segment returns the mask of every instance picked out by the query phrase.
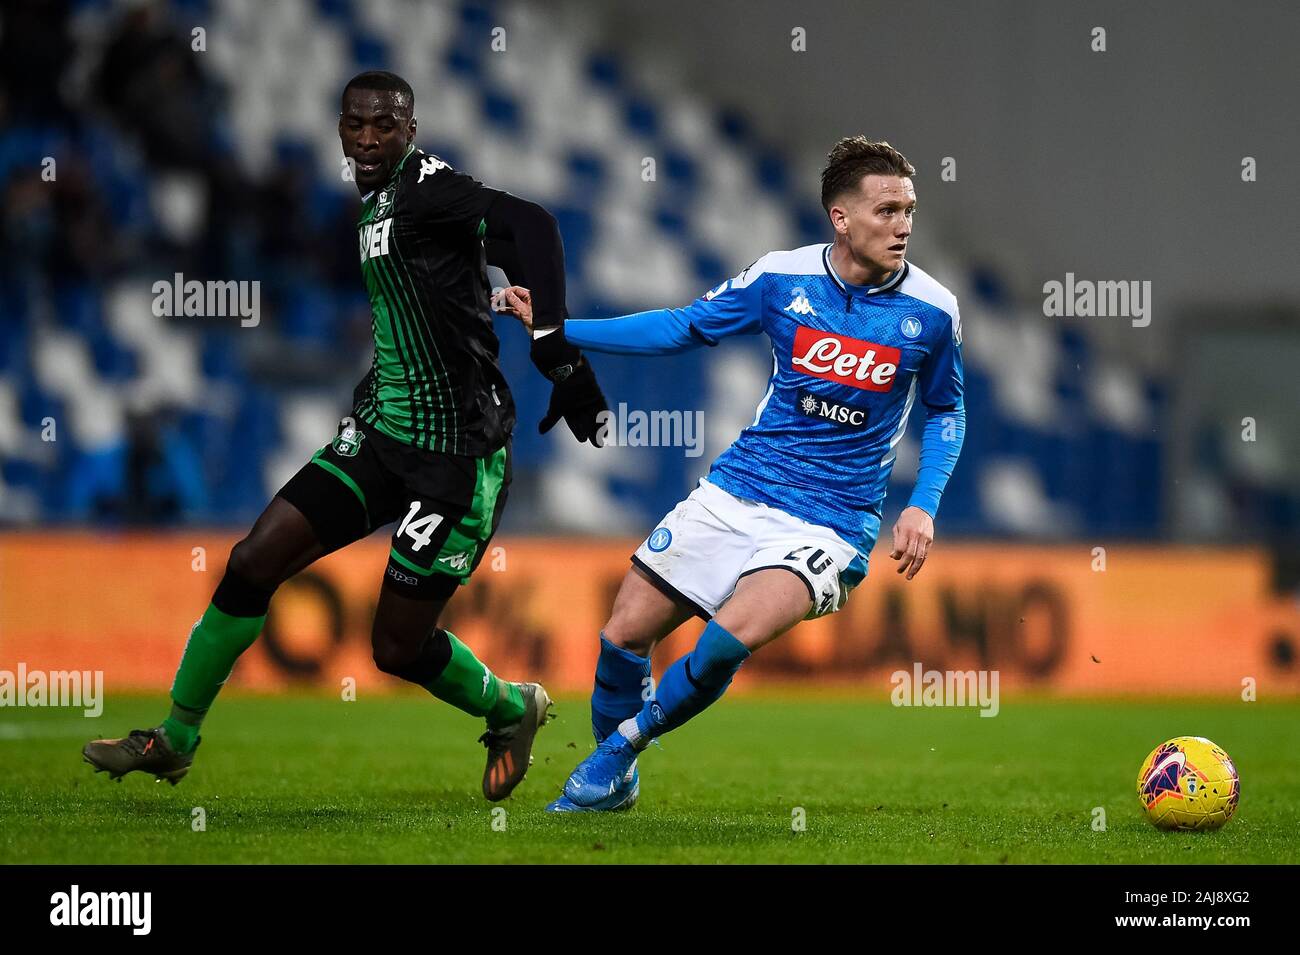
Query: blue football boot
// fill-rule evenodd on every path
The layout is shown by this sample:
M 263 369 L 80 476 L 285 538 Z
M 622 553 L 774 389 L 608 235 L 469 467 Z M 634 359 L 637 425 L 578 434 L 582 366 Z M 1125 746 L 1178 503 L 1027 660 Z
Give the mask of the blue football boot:
M 566 782 L 563 793 L 579 806 L 591 807 L 605 803 L 611 797 L 617 795 L 624 780 L 630 777 L 639 752 L 622 733 L 615 732 L 599 744 L 593 752 L 577 766 Z
M 629 810 L 634 806 L 639 796 L 639 773 L 635 758 L 631 766 L 621 780 L 615 791 L 596 804 L 589 806 L 580 805 L 564 794 L 546 806 L 545 811 L 549 813 L 604 812 L 612 812 Z

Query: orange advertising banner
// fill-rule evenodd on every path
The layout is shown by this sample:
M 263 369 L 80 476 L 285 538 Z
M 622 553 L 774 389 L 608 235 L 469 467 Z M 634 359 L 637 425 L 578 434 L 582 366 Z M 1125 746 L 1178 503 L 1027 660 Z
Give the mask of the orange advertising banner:
M 1300 694 L 1300 605 L 1272 592 L 1268 554 L 1254 550 L 1112 546 L 1099 556 L 1087 544 L 1043 547 L 943 543 L 912 582 L 897 577 L 886 547 L 874 552 L 871 573 L 839 614 L 802 624 L 746 662 L 736 688 L 766 682 L 857 688 L 867 695 L 885 697 L 896 670 L 998 670 L 1002 688 L 1079 694 L 1238 694 L 1249 684 L 1262 696 Z M 236 536 L 188 531 L 163 534 L 17 533 L 0 536 L 0 670 L 101 670 L 108 689 L 168 689 L 189 631 L 211 597 Z M 450 602 L 442 622 L 507 679 L 541 679 L 554 691 L 586 691 L 591 684 L 598 638 L 636 541 L 520 538 L 496 541 L 473 578 Z M 234 670 L 231 688 L 270 690 L 301 684 L 337 688 L 350 676 L 360 686 L 385 687 L 398 683 L 375 669 L 370 656 L 370 625 L 387 554 L 386 538 L 377 536 L 324 559 L 283 586 L 273 601 L 265 632 Z M 656 652 L 656 673 L 692 645 L 703 624 L 692 620 Z

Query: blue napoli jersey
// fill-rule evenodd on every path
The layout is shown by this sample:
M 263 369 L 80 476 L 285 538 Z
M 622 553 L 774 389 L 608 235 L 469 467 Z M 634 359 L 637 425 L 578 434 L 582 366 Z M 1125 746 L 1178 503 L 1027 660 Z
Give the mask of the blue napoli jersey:
M 829 243 L 792 250 L 770 253 L 673 316 L 690 324 L 691 333 L 710 345 L 729 335 L 767 333 L 773 348 L 773 373 L 752 422 L 713 464 L 707 479 L 737 497 L 770 505 L 809 522 L 829 527 L 859 550 L 860 564 L 850 576 L 865 574 L 865 561 L 879 531 L 881 507 L 899 443 L 915 399 L 936 412 L 963 408 L 961 325 L 955 297 L 932 277 L 908 262 L 879 287 L 847 285 L 831 267 Z

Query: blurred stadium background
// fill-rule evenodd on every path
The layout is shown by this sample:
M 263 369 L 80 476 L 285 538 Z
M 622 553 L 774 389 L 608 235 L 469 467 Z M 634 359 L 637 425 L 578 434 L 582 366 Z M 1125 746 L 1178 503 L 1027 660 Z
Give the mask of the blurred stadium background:
M 1106 603 L 1091 626 L 1121 653 L 1150 624 L 1167 639 L 1106 685 L 1136 689 L 1161 652 L 1239 654 L 1243 665 L 1197 688 L 1234 688 L 1245 673 L 1271 673 L 1294 693 L 1300 522 L 1300 291 L 1292 162 L 1300 137 L 1283 92 L 1295 86 L 1286 7 L 1259 10 L 1246 29 L 1213 4 L 1190 4 L 1175 23 L 1151 8 L 1066 13 L 1015 2 L 968 5 L 827 4 L 798 12 L 772 4 L 441 2 L 406 0 L 219 0 L 9 2 L 0 21 L 0 527 L 0 610 L 14 651 L 54 661 L 70 631 L 129 640 L 140 621 L 72 618 L 66 582 L 50 568 L 76 555 L 127 587 L 167 625 L 157 670 L 171 672 L 184 628 L 207 600 L 228 544 L 334 429 L 370 359 L 369 318 L 355 256 L 356 187 L 344 178 L 336 125 L 341 85 L 362 68 L 391 68 L 415 87 L 421 146 L 488 183 L 541 202 L 557 215 L 567 248 L 570 314 L 588 318 L 689 301 L 765 252 L 824 240 L 827 230 L 816 192 L 821 157 L 838 136 L 860 132 L 892 141 L 919 167 L 915 260 L 955 291 L 963 311 L 969 419 L 965 448 L 937 524 L 941 544 L 964 543 L 927 567 L 935 634 L 984 661 L 998 661 L 993 609 L 945 602 L 946 580 L 975 587 L 988 571 L 1024 596 L 1042 575 L 1096 573 L 1094 547 L 1139 556 L 1111 567 L 1121 596 L 1100 597 L 1083 578 L 1062 586 L 1076 609 Z M 504 366 L 520 407 L 515 478 L 501 536 L 540 565 L 595 560 L 617 581 L 626 547 L 679 499 L 752 415 L 771 363 L 763 340 L 742 341 L 664 361 L 595 358 L 610 401 L 633 409 L 704 410 L 703 455 L 658 448 L 585 448 L 565 434 L 536 435 L 548 393 L 514 324 L 499 321 Z M 1085 279 L 1151 281 L 1154 320 L 1045 318 L 1042 285 L 1070 273 Z M 261 282 L 261 322 L 155 317 L 151 285 L 173 277 Z M 886 520 L 892 520 L 914 476 L 916 423 L 900 448 Z M 886 562 L 879 552 L 865 602 L 871 614 L 891 615 Z M 214 569 L 190 575 L 190 544 L 210 541 Z M 875 616 L 835 624 L 878 642 Z M 1105 54 L 1088 49 L 1096 22 L 1109 30 Z M 1243 157 L 1258 159 L 1258 182 L 1241 181 Z M 593 619 L 608 594 L 605 582 L 588 596 Z M 792 29 L 806 29 L 808 53 L 792 51 Z M 585 647 L 598 620 L 573 624 Z M 573 661 L 573 686 L 583 686 L 586 657 Z M 956 181 L 940 179 L 945 156 L 955 159 Z M 345 587 L 374 590 L 379 570 Z M 786 675 L 825 671 L 785 661 Z M 1139 561 L 1148 576 L 1122 578 Z

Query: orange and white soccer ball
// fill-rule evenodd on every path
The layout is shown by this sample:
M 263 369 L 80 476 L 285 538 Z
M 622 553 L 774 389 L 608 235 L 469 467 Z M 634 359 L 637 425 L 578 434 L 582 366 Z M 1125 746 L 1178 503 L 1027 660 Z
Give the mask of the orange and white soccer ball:
M 1144 761 L 1137 777 L 1137 793 L 1148 818 L 1157 828 L 1171 830 L 1211 830 L 1220 828 L 1231 819 L 1236 810 L 1240 793 L 1240 782 L 1237 770 L 1227 753 L 1213 742 L 1203 737 L 1178 737 L 1161 744 Z

